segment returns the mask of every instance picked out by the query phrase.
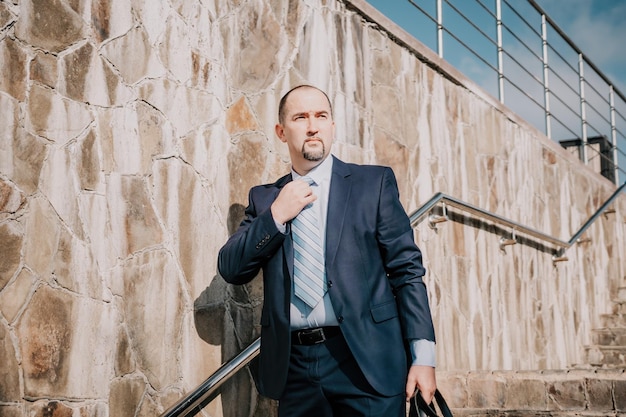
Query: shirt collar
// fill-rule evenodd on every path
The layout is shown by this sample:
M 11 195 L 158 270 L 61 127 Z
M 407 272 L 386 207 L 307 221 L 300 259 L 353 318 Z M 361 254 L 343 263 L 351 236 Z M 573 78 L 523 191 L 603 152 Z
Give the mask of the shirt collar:
M 323 162 L 311 170 L 306 176 L 312 178 L 315 183 L 319 185 L 324 182 L 329 181 L 331 177 L 333 164 L 333 158 L 330 154 Z M 296 180 L 302 177 L 302 176 L 295 172 L 292 167 L 292 176 L 293 180 Z

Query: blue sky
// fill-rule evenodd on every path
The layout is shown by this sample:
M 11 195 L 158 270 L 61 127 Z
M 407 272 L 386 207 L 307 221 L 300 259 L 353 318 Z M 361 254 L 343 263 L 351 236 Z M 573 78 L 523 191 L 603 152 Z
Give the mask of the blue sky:
M 505 52 L 503 56 L 504 88 L 499 89 L 497 42 L 498 37 L 495 18 L 496 0 L 443 0 L 443 58 L 492 95 L 539 129 L 548 134 L 548 125 L 543 107 L 545 100 L 541 15 L 528 0 L 501 0 L 503 25 L 502 38 Z M 613 133 L 610 118 L 609 88 L 590 65 L 584 64 L 585 90 L 585 133 L 581 121 L 579 65 L 579 54 L 549 25 L 547 30 L 548 48 L 548 82 L 551 94 L 549 134 L 553 140 L 559 141 L 602 136 L 610 139 Z M 617 90 L 626 96 L 626 0 L 534 0 L 551 20 Z M 432 50 L 437 51 L 436 0 L 366 0 L 372 5 Z M 617 144 L 619 165 L 623 176 L 626 165 L 626 101 L 615 96 Z
M 535 0 L 540 7 L 609 80 L 613 82 L 622 93 L 626 95 L 626 21 L 626 0 Z M 415 7 L 410 4 L 410 0 L 368 0 L 368 2 L 385 14 L 400 26 L 431 48 L 436 49 L 436 28 L 433 22 L 422 17 Z M 481 4 L 495 9 L 495 0 L 448 0 L 453 5 L 469 15 L 474 15 L 479 26 L 495 39 L 495 24 L 492 17 L 487 16 L 476 4 Z M 463 32 L 463 26 L 467 26 L 467 42 L 473 47 L 479 48 L 480 42 L 474 41 L 475 31 L 462 21 L 454 19 L 454 15 L 444 1 L 444 24 L 453 24 Z M 505 0 L 509 4 L 518 9 L 519 13 L 535 24 L 534 30 L 539 31 L 540 18 L 526 0 Z M 411 0 L 431 15 L 435 15 L 435 0 Z M 518 20 L 504 4 L 504 19 Z M 446 58 L 446 48 L 444 40 L 444 59 L 453 60 L 454 55 L 448 45 L 449 54 Z M 513 22 L 517 29 L 523 31 L 523 25 Z M 455 66 L 468 64 L 450 61 Z M 470 70 L 480 71 L 470 65 Z M 467 74 L 473 77 L 477 74 Z M 534 52 L 541 54 L 540 50 Z
M 504 90 L 499 90 L 498 79 L 497 28 L 495 18 L 496 0 L 444 0 L 443 5 L 443 24 L 446 29 L 443 38 L 443 58 L 496 98 L 502 94 L 504 103 L 541 130 L 546 131 L 545 113 L 542 108 L 545 96 L 543 81 L 544 77 L 541 14 L 526 0 L 502 0 L 503 40 L 504 45 L 503 64 L 505 79 Z M 626 97 L 626 0 L 534 0 L 582 53 L 622 94 Z M 549 25 L 547 36 L 550 47 L 548 54 L 549 71 L 548 80 L 553 97 L 551 101 L 551 137 L 555 140 L 567 140 L 581 137 L 580 111 L 578 53 Z M 436 0 L 366 0 L 372 5 L 432 50 L 437 50 Z M 588 137 L 603 135 L 610 137 L 608 87 L 589 65 L 584 65 L 584 76 L 590 86 L 585 89 L 587 108 L 587 120 Z M 621 150 L 626 130 L 626 102 L 618 99 L 615 105 L 622 116 L 617 122 Z
M 562 29 L 579 48 L 610 80 L 614 82 L 621 92 L 626 96 L 626 0 L 535 0 L 539 5 L 552 20 Z

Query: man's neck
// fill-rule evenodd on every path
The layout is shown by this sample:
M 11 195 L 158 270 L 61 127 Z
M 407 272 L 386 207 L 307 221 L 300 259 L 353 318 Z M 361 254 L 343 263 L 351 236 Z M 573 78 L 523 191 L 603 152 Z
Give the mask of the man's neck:
M 301 166 L 297 167 L 293 165 L 292 166 L 292 170 L 301 176 L 305 176 L 310 172 L 322 164 L 330 155 L 327 155 L 325 158 L 319 161 L 311 161 L 310 160 L 311 164 L 304 164 L 307 166 Z
M 325 177 L 326 178 L 330 178 L 333 164 L 333 157 L 326 157 L 322 162 L 318 164 L 314 167 L 307 171 L 303 170 L 304 174 L 301 174 L 292 167 L 292 174 L 298 177 L 303 176 L 309 176 L 315 179 L 316 183 L 319 180 L 323 181 Z

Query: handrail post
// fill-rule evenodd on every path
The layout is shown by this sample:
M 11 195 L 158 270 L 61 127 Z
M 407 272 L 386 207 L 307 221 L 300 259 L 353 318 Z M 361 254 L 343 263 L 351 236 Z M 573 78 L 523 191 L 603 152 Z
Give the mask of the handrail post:
M 443 11 L 442 0 L 437 0 L 436 6 L 437 14 L 437 44 L 438 54 L 440 58 L 443 58 L 444 51 L 443 48 L 443 33 L 444 29 L 443 22 Z
M 552 118 L 550 106 L 549 70 L 549 53 L 548 32 L 546 15 L 542 13 L 542 21 L 541 25 L 542 37 L 542 48 L 543 70 L 544 103 L 545 124 L 546 130 L 546 136 L 552 140 L 551 118 Z
M 613 148 L 612 151 L 614 179 L 615 184 L 619 184 L 619 159 L 618 151 L 616 116 L 615 99 L 615 95 L 614 86 L 611 84 L 609 87 L 610 120 L 611 126 L 611 143 Z
M 586 166 L 588 163 L 587 149 L 588 141 L 587 126 L 586 107 L 585 88 L 584 65 L 584 56 L 579 52 L 579 90 L 580 100 L 581 122 L 581 137 L 582 141 L 579 150 L 579 157 L 583 162 Z
M 504 76 L 503 45 L 502 22 L 502 17 L 501 0 L 496 0 L 496 19 L 497 49 L 498 71 L 498 81 L 499 99 L 501 103 L 504 103 L 504 96 L 505 88 L 504 81 L 505 77 Z

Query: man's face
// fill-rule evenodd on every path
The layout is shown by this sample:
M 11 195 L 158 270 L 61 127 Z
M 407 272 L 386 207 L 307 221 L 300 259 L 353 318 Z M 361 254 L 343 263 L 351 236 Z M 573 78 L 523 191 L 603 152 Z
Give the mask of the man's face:
M 276 133 L 280 140 L 288 145 L 291 160 L 294 170 L 299 174 L 303 175 L 318 165 L 329 155 L 334 135 L 335 124 L 332 118 L 330 105 L 324 94 L 316 89 L 303 87 L 292 91 L 286 99 L 284 113 L 284 121 L 276 126 Z

